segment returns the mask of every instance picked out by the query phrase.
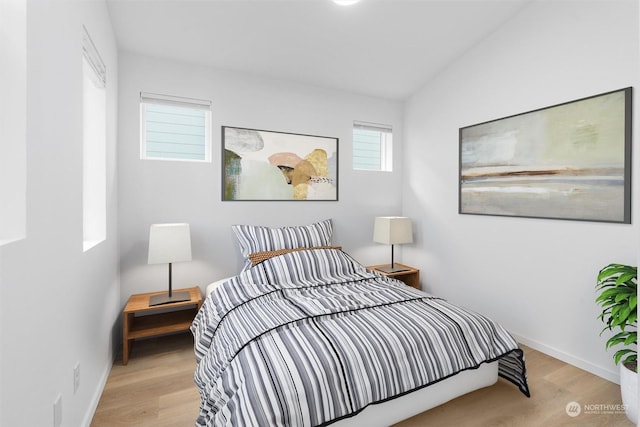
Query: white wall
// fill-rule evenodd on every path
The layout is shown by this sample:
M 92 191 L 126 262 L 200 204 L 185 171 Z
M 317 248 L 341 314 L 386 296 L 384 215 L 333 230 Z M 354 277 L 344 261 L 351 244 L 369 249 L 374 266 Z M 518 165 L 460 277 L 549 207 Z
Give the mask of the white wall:
M 640 188 L 638 150 L 633 153 L 633 187 L 632 225 L 466 215 L 458 215 L 458 128 L 633 85 L 636 100 L 639 82 L 638 4 L 636 0 L 616 1 L 536 1 L 445 70 L 407 102 L 405 128 L 406 138 L 403 213 L 416 221 L 417 243 L 404 250 L 404 262 L 422 268 L 423 288 L 495 318 L 527 344 L 609 379 L 617 380 L 617 370 L 612 361 L 613 352 L 603 349 L 607 336 L 599 337 L 602 325 L 596 318 L 598 310 L 594 302 L 594 284 L 598 270 L 611 261 L 637 265 L 640 214 L 637 188 Z M 634 108 L 634 135 L 638 135 L 638 108 Z
M 111 340 L 119 314 L 116 167 L 117 52 L 105 4 L 101 1 L 30 0 L 27 7 L 27 216 L 26 238 L 0 248 L 0 294 L 1 376 L 0 425 L 10 427 L 53 426 L 53 402 L 57 395 L 62 395 L 62 426 L 73 427 L 88 425 L 113 359 L 113 353 L 118 343 Z M 82 24 L 87 27 L 107 66 L 107 195 L 107 240 L 87 252 L 83 253 L 82 206 Z M 80 361 L 80 389 L 76 395 L 73 390 L 73 367 Z
M 421 268 L 424 288 L 496 318 L 528 344 L 611 379 L 617 377 L 597 321 L 593 285 L 598 268 L 611 261 L 638 263 L 638 199 L 633 200 L 633 225 L 457 215 L 458 127 L 628 86 L 638 86 L 638 7 L 635 0 L 616 2 L 536 2 L 433 80 L 403 106 L 398 103 L 247 75 L 158 60 L 126 53 L 118 57 L 106 10 L 102 1 L 31 0 L 28 4 L 27 197 L 27 238 L 0 248 L 0 426 L 52 426 L 52 403 L 59 393 L 63 399 L 63 426 L 87 425 L 119 341 L 119 313 L 129 294 L 165 288 L 166 267 L 146 265 L 148 227 L 153 222 L 188 221 L 192 227 L 194 262 L 174 266 L 175 286 L 205 283 L 236 272 L 241 263 L 230 225 L 238 222 L 271 225 L 304 224 L 329 217 L 334 219 L 335 241 L 366 264 L 388 259 L 388 247 L 371 243 L 374 216 L 403 213 L 414 218 L 416 244 L 403 246 L 402 261 Z M 220 127 L 226 125 L 340 137 L 339 202 L 220 202 Z M 81 46 L 82 23 L 88 28 L 108 67 L 108 208 L 107 241 L 82 253 Z M 140 90 L 213 100 L 214 156 L 211 164 L 139 160 L 138 98 Z M 394 125 L 395 145 L 393 174 L 351 171 L 351 126 L 353 119 Z M 82 364 L 80 393 L 73 394 L 72 369 L 77 360 Z M 116 159 L 116 113 L 120 122 Z M 634 113 L 634 134 L 638 134 L 638 113 Z M 633 167 L 639 170 L 637 149 Z
M 238 247 L 230 226 L 238 223 L 274 226 L 305 224 L 332 217 L 334 225 L 334 244 L 339 244 L 364 263 L 378 263 L 390 256 L 389 248 L 372 242 L 373 218 L 378 215 L 399 214 L 401 205 L 400 182 L 401 178 L 402 104 L 287 82 L 150 58 L 123 52 L 120 58 L 119 148 L 119 217 L 120 221 L 122 305 L 132 293 L 167 289 L 167 265 L 147 265 L 148 231 L 151 223 L 185 221 L 191 224 L 193 255 L 193 262 L 173 264 L 173 282 L 175 288 L 196 284 L 203 288 L 211 281 L 237 273 L 241 265 Z M 335 202 L 221 202 L 221 129 L 223 125 L 333 137 L 339 137 L 339 201 Z M 140 160 L 139 137 L 139 95 L 141 91 L 211 100 L 213 104 L 213 163 L 201 163 Z M 393 125 L 394 132 L 394 173 L 353 171 L 351 167 L 351 133 L 354 120 Z

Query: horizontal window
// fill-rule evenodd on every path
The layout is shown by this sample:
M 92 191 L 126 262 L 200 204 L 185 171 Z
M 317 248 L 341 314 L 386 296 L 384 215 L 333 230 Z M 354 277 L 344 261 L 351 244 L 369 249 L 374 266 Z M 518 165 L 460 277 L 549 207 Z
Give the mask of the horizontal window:
M 140 103 L 141 107 L 141 158 L 148 159 L 199 161 L 211 161 L 210 149 L 211 133 L 211 102 L 207 101 L 153 94 L 141 93 Z

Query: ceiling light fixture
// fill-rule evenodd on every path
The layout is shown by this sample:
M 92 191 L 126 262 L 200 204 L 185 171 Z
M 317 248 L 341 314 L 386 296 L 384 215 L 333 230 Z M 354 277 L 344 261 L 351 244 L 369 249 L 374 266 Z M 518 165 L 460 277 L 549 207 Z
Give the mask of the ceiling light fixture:
M 333 0 L 333 2 L 339 5 L 344 6 L 352 5 L 358 2 L 360 0 Z

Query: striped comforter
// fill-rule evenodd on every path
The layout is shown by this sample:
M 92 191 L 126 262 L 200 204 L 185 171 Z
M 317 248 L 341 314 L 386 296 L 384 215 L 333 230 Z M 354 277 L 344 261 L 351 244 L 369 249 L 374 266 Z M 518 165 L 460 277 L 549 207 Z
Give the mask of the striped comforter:
M 194 335 L 197 364 L 194 380 L 201 394 L 200 414 L 196 422 L 198 426 L 310 426 L 325 425 L 356 414 L 370 404 L 385 401 L 436 382 L 464 370 L 477 368 L 482 362 L 499 360 L 499 375 L 515 384 L 528 396 L 523 353 L 514 340 L 501 326 L 484 317 L 367 270 L 342 251 L 331 249 L 313 249 L 284 254 L 267 260 L 222 284 L 206 299 L 191 328 Z

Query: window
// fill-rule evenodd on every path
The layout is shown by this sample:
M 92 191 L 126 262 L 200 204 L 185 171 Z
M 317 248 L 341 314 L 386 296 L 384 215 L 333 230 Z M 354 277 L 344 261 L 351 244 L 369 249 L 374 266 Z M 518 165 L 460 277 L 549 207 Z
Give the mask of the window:
M 93 42 L 86 29 L 84 27 L 83 40 L 83 251 L 88 250 L 106 239 L 106 90 L 106 68 Z
M 0 246 L 26 238 L 26 185 L 27 177 L 26 134 L 27 106 L 27 43 L 26 20 L 27 9 L 26 2 L 19 0 L 1 0 L 0 5 L 0 123 Z
M 211 102 L 207 101 L 163 95 L 141 93 L 140 101 L 141 111 L 141 159 L 150 159 L 196 161 L 211 162 L 211 123 Z
M 359 122 L 354 122 L 353 129 L 353 169 L 358 170 L 387 171 L 392 171 L 392 131 L 391 126 L 374 124 Z

